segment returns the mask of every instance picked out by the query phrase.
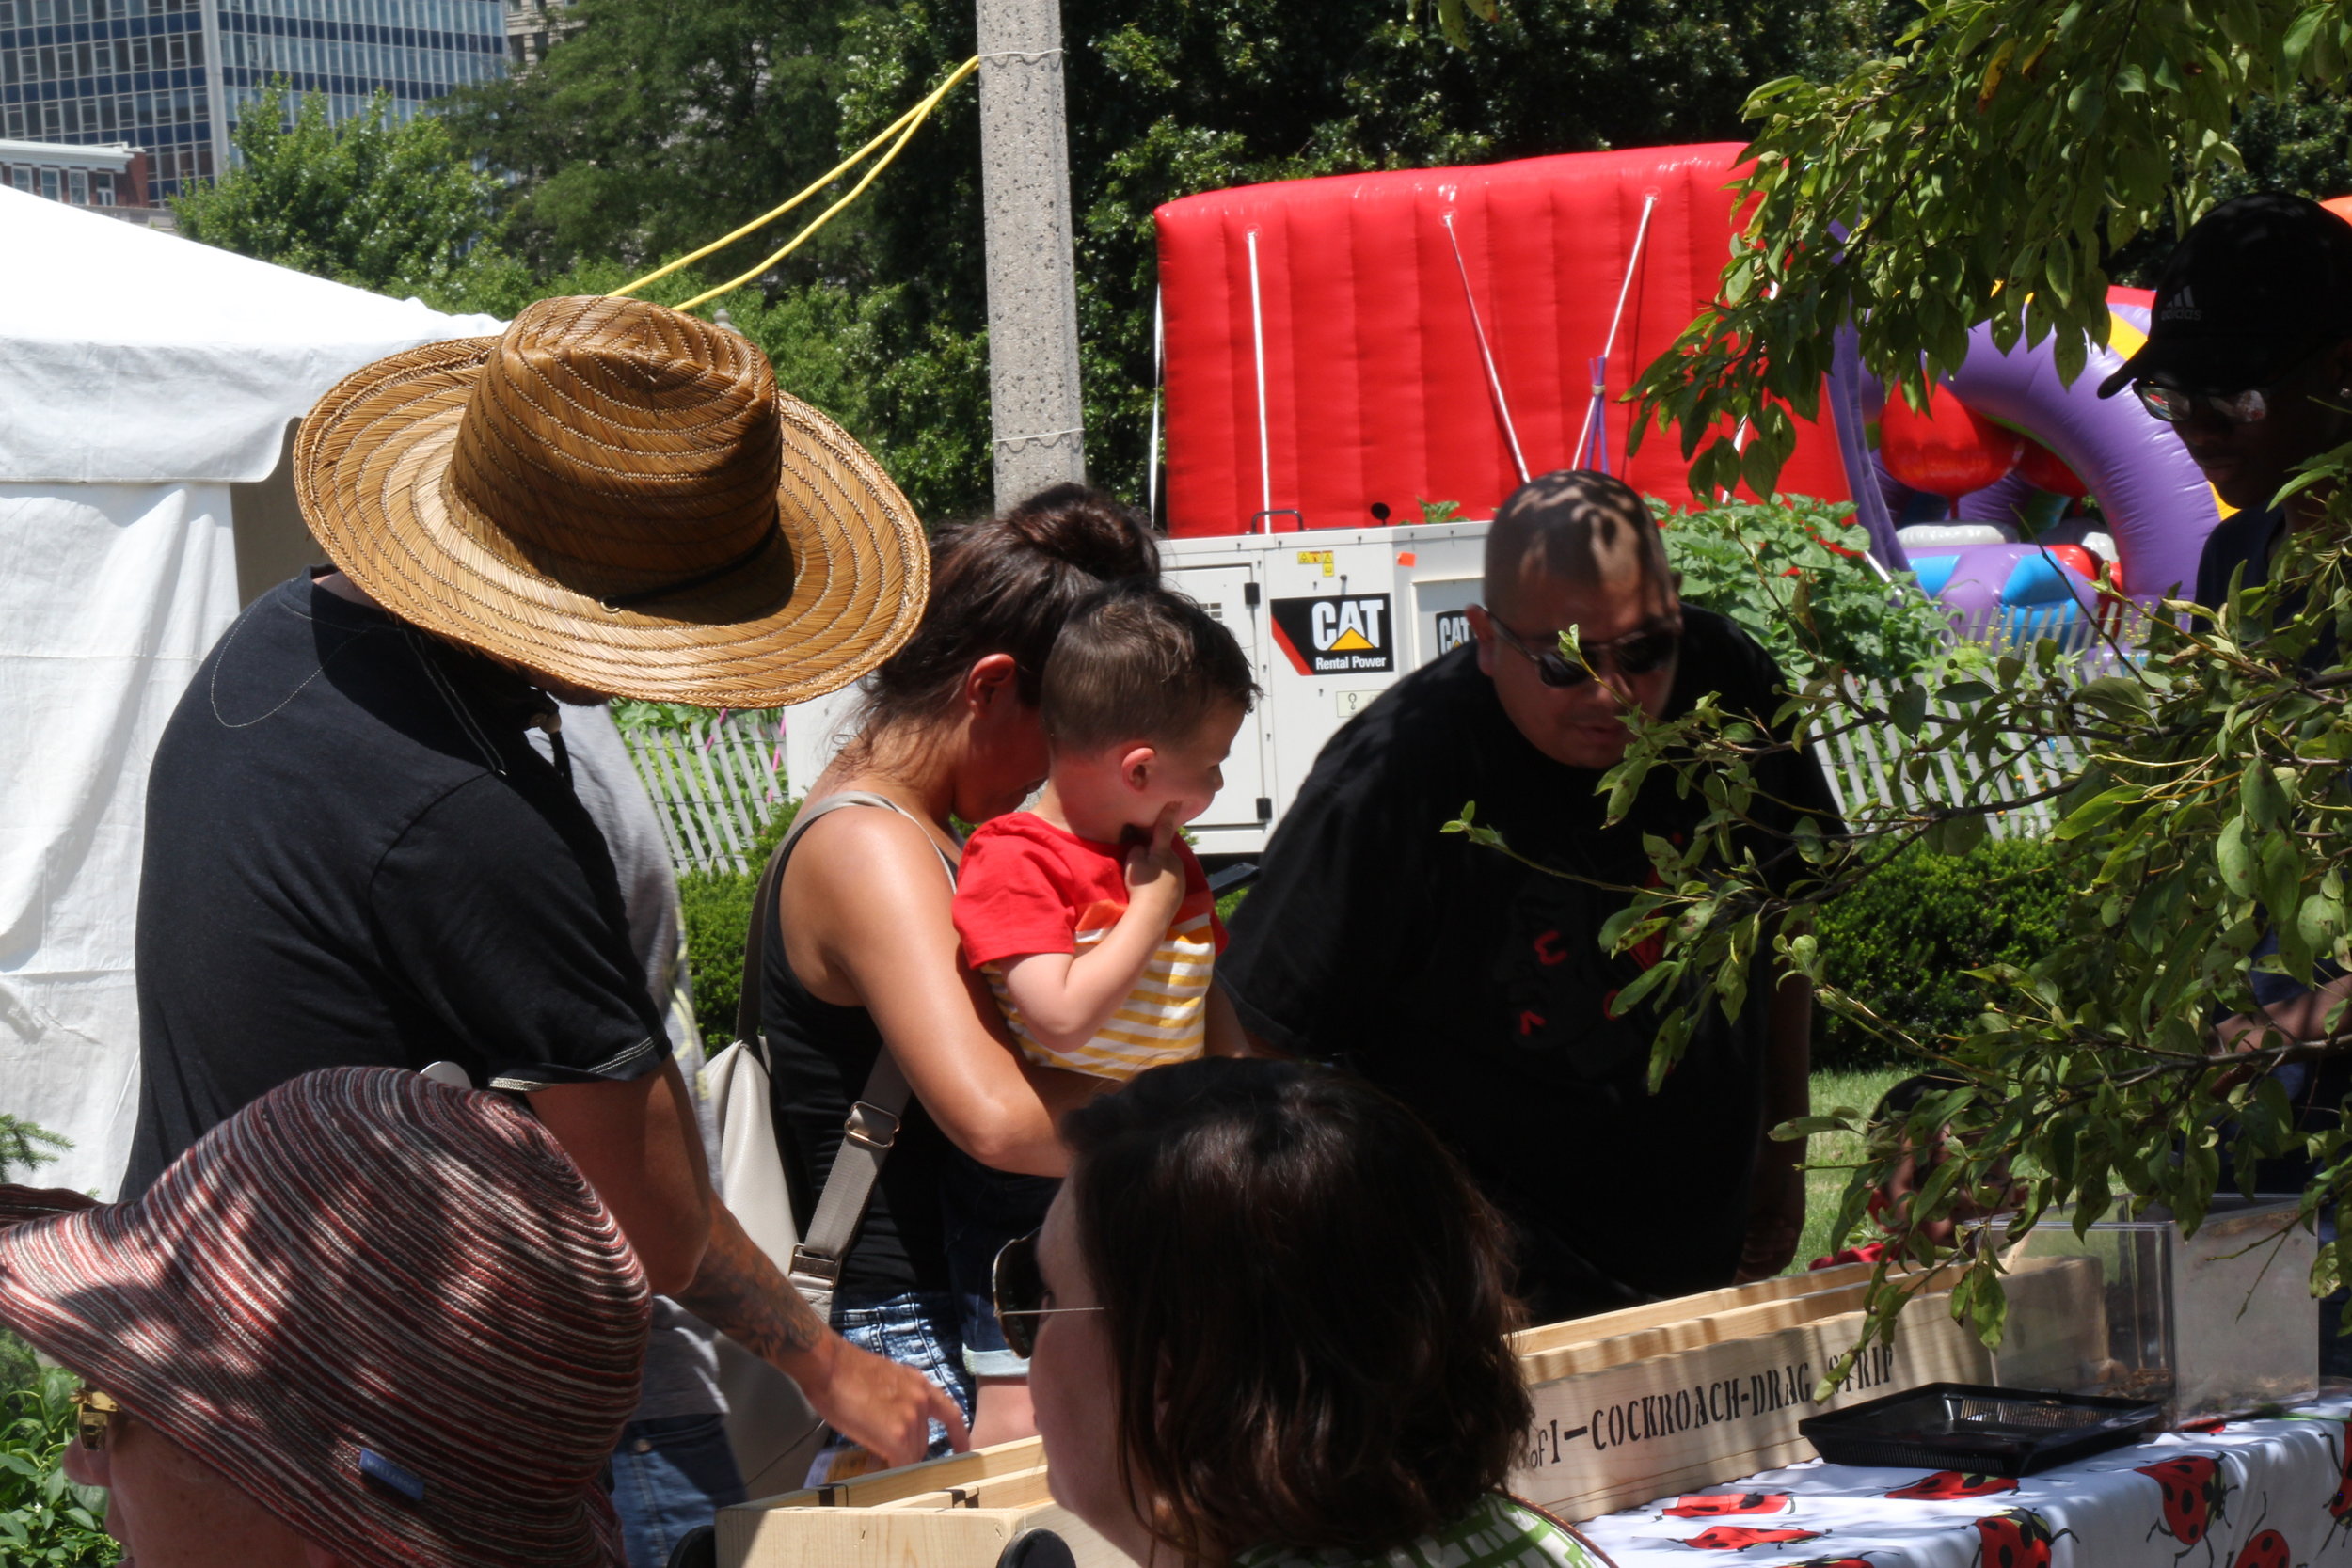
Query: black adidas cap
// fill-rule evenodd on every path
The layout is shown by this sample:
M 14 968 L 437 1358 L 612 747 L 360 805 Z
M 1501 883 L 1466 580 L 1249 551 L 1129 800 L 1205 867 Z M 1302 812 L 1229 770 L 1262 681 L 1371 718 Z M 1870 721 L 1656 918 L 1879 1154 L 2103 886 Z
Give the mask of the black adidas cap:
M 2328 343 L 2352 334 L 2352 225 L 2308 198 L 2276 192 L 2240 197 L 2217 206 L 2195 224 L 2169 257 L 2157 284 L 2148 341 L 2097 388 L 2104 399 L 2135 380 L 2154 380 L 2189 391 L 2229 393 L 2266 385 Z

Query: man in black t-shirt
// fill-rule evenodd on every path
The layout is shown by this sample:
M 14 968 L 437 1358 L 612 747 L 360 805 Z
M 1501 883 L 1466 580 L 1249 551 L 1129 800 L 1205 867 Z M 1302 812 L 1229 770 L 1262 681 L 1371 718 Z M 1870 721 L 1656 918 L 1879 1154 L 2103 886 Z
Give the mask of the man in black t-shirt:
M 286 582 L 252 604 L 206 657 L 167 725 L 151 773 L 136 945 L 143 1082 L 125 1197 L 136 1197 L 187 1146 L 278 1085 L 318 1068 L 370 1065 L 459 1075 L 475 1087 L 525 1095 L 627 1235 L 652 1286 L 788 1372 L 834 1425 L 903 1463 L 922 1453 L 932 1418 L 961 1434 L 961 1412 L 917 1372 L 850 1347 L 825 1325 L 713 1196 L 692 1108 L 635 955 L 611 852 L 571 787 L 555 704 L 622 693 L 722 705 L 768 706 L 846 683 L 886 655 L 920 612 L 921 530 L 879 468 L 829 421 L 777 393 L 765 357 L 739 336 L 635 300 L 568 299 L 533 304 L 499 338 L 430 345 L 355 372 L 307 416 L 294 458 L 304 517 L 336 568 Z M 525 738 L 535 726 L 552 737 L 548 757 Z
M 1792 1256 L 1803 1218 L 1802 1143 L 1769 1143 L 1769 1126 L 1806 1112 L 1811 991 L 1801 980 L 1773 987 L 1760 965 L 1738 1021 L 1712 1010 L 1657 1095 L 1645 1088 L 1656 1017 L 1646 1003 L 1619 1011 L 1614 996 L 1659 956 L 1653 947 L 1613 957 L 1597 934 L 1626 897 L 1590 884 L 1643 885 L 1651 879 L 1643 837 L 1687 832 L 1706 808 L 1676 797 L 1669 770 L 1655 772 L 1623 821 L 1610 828 L 1595 784 L 1626 752 L 1625 708 L 1669 716 L 1713 690 L 1726 708 L 1770 718 L 1781 674 L 1759 646 L 1718 614 L 1680 605 L 1655 525 L 1630 487 L 1597 472 L 1539 477 L 1505 501 L 1487 538 L 1484 605 L 1470 611 L 1474 641 L 1406 677 L 1332 738 L 1273 839 L 1259 883 L 1240 908 L 1217 972 L 1252 1036 L 1270 1050 L 1343 1061 L 1417 1110 L 1464 1162 L 1518 1231 L 1522 1289 L 1541 1322 L 1776 1274 Z M 1834 802 L 1809 752 L 1771 756 L 1758 790 L 1836 827 Z M 1521 854 L 1585 880 L 1550 875 L 1438 830 L 1468 802 Z M 1597 682 L 1553 651 L 1572 626 Z
M 2270 558 L 2288 525 L 2316 521 L 2324 511 L 2318 494 L 2308 490 L 2284 508 L 2272 503 L 2298 464 L 2352 437 L 2352 223 L 2306 198 L 2270 191 L 2222 202 L 2193 225 L 2168 259 L 2156 289 L 2148 341 L 2099 387 L 2104 398 L 2130 384 L 2152 417 L 2170 423 L 2219 498 L 2236 511 L 2206 538 L 2194 588 L 2196 602 L 2217 609 L 2234 572 L 2243 570 L 2241 587 L 2266 582 Z

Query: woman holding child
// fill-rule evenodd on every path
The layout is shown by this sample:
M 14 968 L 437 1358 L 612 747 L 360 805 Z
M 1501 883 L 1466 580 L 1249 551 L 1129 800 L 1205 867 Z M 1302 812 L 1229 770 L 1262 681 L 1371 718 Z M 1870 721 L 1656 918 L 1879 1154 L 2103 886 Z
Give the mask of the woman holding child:
M 774 1068 L 776 1112 L 804 1231 L 882 1051 L 913 1091 L 836 1282 L 833 1322 L 851 1341 L 922 1369 L 976 1413 L 975 1442 L 1000 1441 L 1030 1431 L 1023 1361 L 1003 1342 L 990 1307 L 990 1270 L 1001 1243 L 1036 1226 L 1065 1165 L 1057 1117 L 1143 1065 L 1199 1054 L 1212 1032 L 1208 968 L 1220 937 L 1199 864 L 1173 835 L 1216 795 L 1217 767 L 1253 691 L 1239 648 L 1202 610 L 1156 586 L 1157 553 L 1139 517 L 1095 492 L 1065 484 L 999 517 L 942 531 L 933 543 L 930 609 L 913 640 L 872 677 L 861 732 L 807 795 L 767 938 L 761 1015 Z M 852 1474 L 864 1456 L 835 1442 L 819 1457 L 816 1480 Z M 985 825 L 969 863 L 958 821 Z M 965 968 L 959 924 L 988 973 Z M 1036 814 L 1007 816 L 1045 783 Z M 1065 733 L 1049 739 L 1046 714 L 1059 712 Z M 1219 1013 L 1216 1044 L 1239 1039 Z M 959 899 L 959 869 L 979 878 Z

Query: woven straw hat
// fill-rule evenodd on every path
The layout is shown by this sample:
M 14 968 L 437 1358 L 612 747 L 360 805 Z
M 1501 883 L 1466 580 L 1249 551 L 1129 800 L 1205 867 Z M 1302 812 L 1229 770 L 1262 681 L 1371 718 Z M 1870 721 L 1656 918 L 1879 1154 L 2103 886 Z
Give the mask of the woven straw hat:
M 302 423 L 294 473 L 305 519 L 334 565 L 392 614 L 432 632 L 600 694 L 755 708 L 802 701 L 844 686 L 883 659 L 912 634 L 923 610 L 930 567 L 921 526 L 894 483 L 857 443 L 824 415 L 777 390 L 766 357 L 743 337 L 664 308 L 624 298 L 575 297 L 539 301 L 519 314 L 501 337 L 450 341 L 396 355 L 358 371 L 330 390 Z
M 635 1255 L 595 1194 L 545 1130 L 500 1096 L 456 1089 L 387 1068 L 340 1068 L 287 1082 L 210 1132 L 135 1202 L 96 1206 L 72 1193 L 0 1187 L 0 1321 L 210 1465 L 295 1530 L 360 1568 L 619 1568 L 619 1526 L 598 1477 L 636 1402 L 651 1298 Z

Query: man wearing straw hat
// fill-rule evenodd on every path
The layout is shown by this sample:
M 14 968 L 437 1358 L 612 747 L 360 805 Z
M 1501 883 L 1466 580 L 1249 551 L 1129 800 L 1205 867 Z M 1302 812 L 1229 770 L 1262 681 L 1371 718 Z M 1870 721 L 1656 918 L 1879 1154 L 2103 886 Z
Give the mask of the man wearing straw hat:
M 638 300 L 570 297 L 529 307 L 501 337 L 449 341 L 397 355 L 346 377 L 305 419 L 294 459 L 302 511 L 334 569 L 286 582 L 251 604 L 200 665 L 164 736 L 151 779 L 137 938 L 143 1083 L 125 1197 L 134 1197 L 209 1129 L 284 1082 L 322 1067 L 454 1064 L 476 1086 L 521 1094 L 611 1208 L 655 1287 L 792 1375 L 835 1428 L 896 1461 L 919 1456 L 935 1418 L 961 1443 L 964 1424 L 951 1398 L 909 1370 L 848 1346 L 811 1311 L 713 1196 L 690 1102 L 630 945 L 612 856 L 571 788 L 554 701 L 618 696 L 749 708 L 800 702 L 852 681 L 897 648 L 919 619 L 929 575 L 921 528 L 889 478 L 837 425 L 776 389 L 765 356 L 739 336 Z M 533 727 L 551 736 L 552 762 L 525 739 Z

